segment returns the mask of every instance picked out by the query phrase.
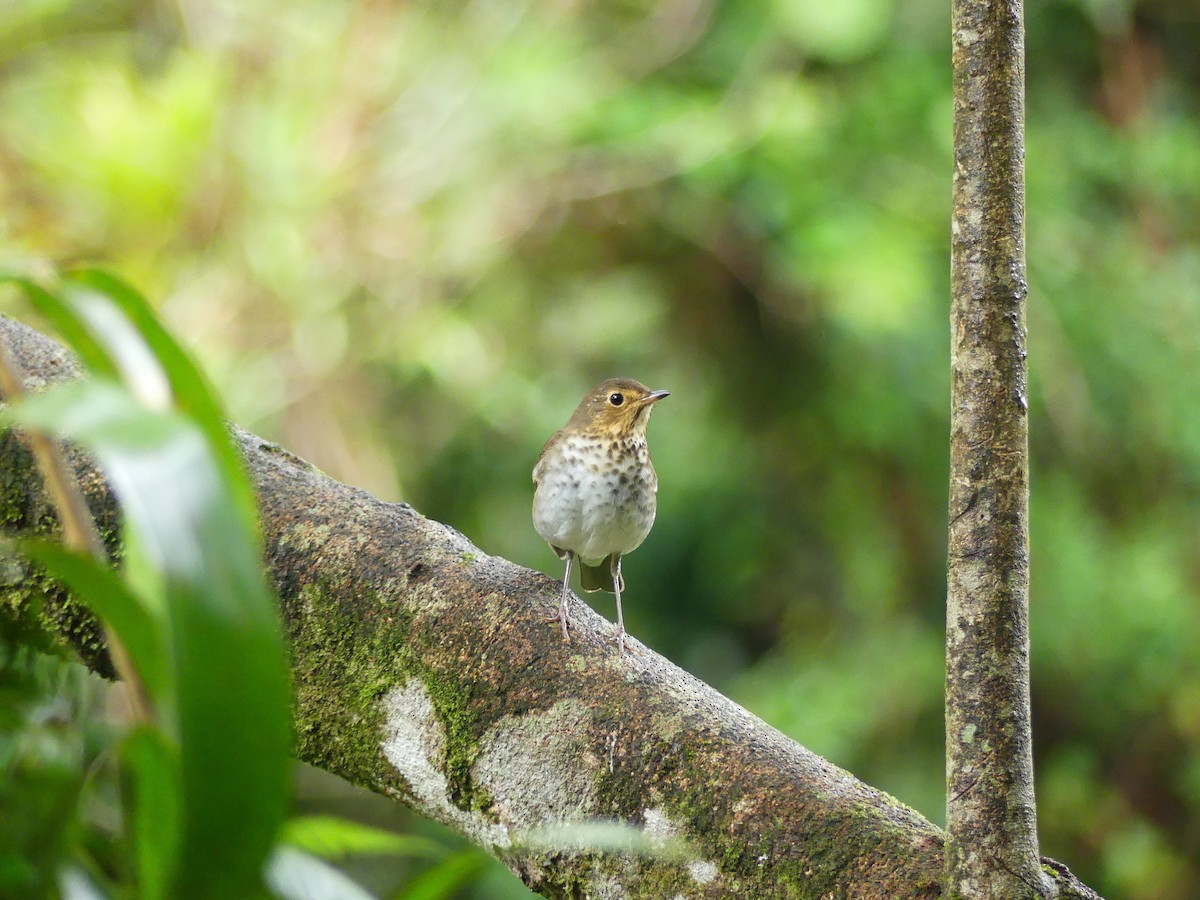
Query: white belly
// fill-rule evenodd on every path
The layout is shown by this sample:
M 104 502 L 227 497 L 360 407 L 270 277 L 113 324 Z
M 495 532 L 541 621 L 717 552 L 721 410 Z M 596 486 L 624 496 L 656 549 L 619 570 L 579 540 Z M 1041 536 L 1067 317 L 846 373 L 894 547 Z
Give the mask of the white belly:
M 543 468 L 534 499 L 533 517 L 535 528 L 541 537 L 553 546 L 573 551 L 589 564 L 595 564 L 611 553 L 628 554 L 642 543 L 653 525 L 656 507 L 656 479 L 631 460 L 630 465 L 622 470 L 603 465 L 593 469 L 581 464 L 548 465 Z M 564 459 L 573 459 L 581 448 L 569 441 L 562 449 Z M 645 454 L 644 443 L 638 449 Z

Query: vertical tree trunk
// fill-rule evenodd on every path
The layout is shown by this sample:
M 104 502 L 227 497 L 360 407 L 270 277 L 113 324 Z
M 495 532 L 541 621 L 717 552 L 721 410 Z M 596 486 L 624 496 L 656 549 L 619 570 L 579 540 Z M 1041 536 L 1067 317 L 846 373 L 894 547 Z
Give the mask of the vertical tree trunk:
M 947 763 L 946 898 L 1017 898 L 1049 895 L 1049 883 L 1040 868 L 1033 787 L 1028 672 L 1028 468 L 1025 301 L 1027 292 L 1024 257 L 1023 32 L 1021 0 L 952 0 L 955 156 L 952 237 L 952 400 L 946 699 Z

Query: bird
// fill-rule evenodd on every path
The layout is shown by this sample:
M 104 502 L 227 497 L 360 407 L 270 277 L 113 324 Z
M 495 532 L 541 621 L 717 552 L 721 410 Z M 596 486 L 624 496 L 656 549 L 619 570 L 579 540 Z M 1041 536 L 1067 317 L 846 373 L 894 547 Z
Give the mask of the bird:
M 643 544 L 656 518 L 658 479 L 648 450 L 646 430 L 654 405 L 671 393 L 665 390 L 653 390 L 631 378 L 611 378 L 601 382 L 584 396 L 565 426 L 547 440 L 532 472 L 534 484 L 533 519 L 535 530 L 566 565 L 558 614 L 550 620 L 560 622 L 566 642 L 570 642 L 571 623 L 567 602 L 573 562 L 578 562 L 581 586 L 586 591 L 604 590 L 615 594 L 617 618 L 613 634 L 621 654 L 627 649 L 621 598 L 624 583 L 621 571 L 621 558 Z

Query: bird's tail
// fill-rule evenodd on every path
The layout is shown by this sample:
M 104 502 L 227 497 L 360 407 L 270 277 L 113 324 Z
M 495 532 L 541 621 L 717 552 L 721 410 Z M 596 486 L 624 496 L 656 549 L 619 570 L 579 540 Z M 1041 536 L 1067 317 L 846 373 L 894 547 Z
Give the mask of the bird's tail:
M 590 565 L 582 560 L 579 560 L 581 586 L 584 591 L 593 592 L 599 590 L 616 593 L 611 571 L 611 556 L 603 558 L 597 565 Z M 622 575 L 620 587 L 624 591 L 623 577 Z

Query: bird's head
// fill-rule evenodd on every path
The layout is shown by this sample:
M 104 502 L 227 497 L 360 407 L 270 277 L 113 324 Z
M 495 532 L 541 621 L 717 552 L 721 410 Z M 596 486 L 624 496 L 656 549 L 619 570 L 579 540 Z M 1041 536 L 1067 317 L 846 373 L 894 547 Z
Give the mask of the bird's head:
M 643 436 L 654 404 L 669 395 L 669 390 L 651 390 L 636 380 L 625 378 L 612 378 L 604 381 L 588 392 L 575 411 L 567 425 L 568 430 L 611 437 Z

